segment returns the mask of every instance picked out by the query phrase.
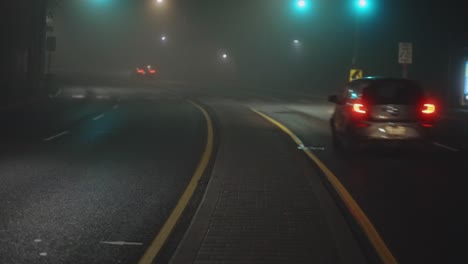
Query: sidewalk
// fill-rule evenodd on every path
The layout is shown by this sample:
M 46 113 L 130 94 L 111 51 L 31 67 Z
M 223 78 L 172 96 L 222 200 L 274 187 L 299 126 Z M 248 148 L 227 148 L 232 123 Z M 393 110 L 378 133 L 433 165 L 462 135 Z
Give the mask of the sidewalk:
M 203 200 L 190 226 L 170 263 L 366 263 L 366 259 L 342 214 L 321 180 L 318 171 L 294 145 L 290 140 L 269 123 L 248 109 L 226 103 L 213 102 L 210 106 L 214 108 L 221 123 L 221 143 L 212 177 Z

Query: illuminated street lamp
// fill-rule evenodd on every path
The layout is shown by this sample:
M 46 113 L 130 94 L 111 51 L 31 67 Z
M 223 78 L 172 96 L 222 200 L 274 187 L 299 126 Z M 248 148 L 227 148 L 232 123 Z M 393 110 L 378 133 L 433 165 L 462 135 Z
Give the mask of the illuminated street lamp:
M 161 39 L 162 41 L 166 41 L 167 37 L 166 36 L 162 36 Z
M 163 2 L 163 0 L 156 0 L 157 5 L 158 4 L 162 4 Z
M 307 12 L 309 8 L 309 4 L 310 6 L 309 0 L 295 0 L 293 1 L 294 9 L 297 11 L 295 12 L 303 13 L 307 13 Z
M 357 9 L 356 19 L 355 30 L 354 48 L 353 52 L 352 65 L 353 67 L 357 67 L 357 62 L 359 54 L 360 44 L 360 19 L 361 13 L 365 12 L 369 7 L 369 0 L 355 0 L 355 5 Z
M 360 8 L 366 8 L 368 5 L 368 1 L 366 0 L 358 0 L 358 3 L 357 3 Z
M 300 8 L 305 8 L 307 3 L 306 2 L 305 0 L 300 0 L 297 2 L 297 6 Z

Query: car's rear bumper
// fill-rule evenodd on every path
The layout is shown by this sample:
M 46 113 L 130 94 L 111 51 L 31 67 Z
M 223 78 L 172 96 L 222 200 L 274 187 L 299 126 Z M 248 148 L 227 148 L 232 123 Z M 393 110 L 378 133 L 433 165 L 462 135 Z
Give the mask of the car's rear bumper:
M 399 142 L 424 141 L 429 139 L 431 134 L 431 127 L 425 127 L 418 123 L 365 123 L 365 125 L 361 124 L 361 126 L 354 126 L 352 129 L 352 135 L 356 138 L 365 141 Z
M 363 147 L 375 147 L 396 148 L 401 148 L 410 149 L 422 147 L 429 145 L 430 143 L 431 142 L 426 139 L 422 139 L 404 140 L 385 140 L 365 139 L 367 140 L 363 140 L 359 141 L 359 145 Z

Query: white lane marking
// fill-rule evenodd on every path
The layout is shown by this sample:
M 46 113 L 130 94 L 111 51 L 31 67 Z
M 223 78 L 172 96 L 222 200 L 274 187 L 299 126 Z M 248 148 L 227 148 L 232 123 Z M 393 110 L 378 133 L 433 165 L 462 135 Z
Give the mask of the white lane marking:
M 144 243 L 137 242 L 133 242 L 117 241 L 101 241 L 100 244 L 104 244 L 120 246 L 142 246 L 143 244 Z
M 461 151 L 459 149 L 453 148 L 449 146 L 436 142 L 432 142 L 434 145 L 439 147 L 455 152 Z
M 325 147 L 319 146 L 306 146 L 301 144 L 301 145 L 298 146 L 298 149 L 301 150 L 308 150 L 306 149 L 311 150 L 321 151 L 325 150 Z
M 308 147 L 309 150 L 324 151 L 325 149 L 325 147 L 321 146 L 311 146 L 313 147 Z
M 47 256 L 48 255 L 47 252 L 42 252 L 38 254 L 41 256 Z
M 60 133 L 50 137 L 44 139 L 43 141 L 48 142 L 46 141 L 50 141 L 63 136 L 69 133 L 69 131 L 64 131 Z
M 96 121 L 104 117 L 106 115 L 102 114 L 101 115 L 94 117 L 93 120 Z
M 111 97 L 107 95 L 99 95 L 95 98 L 100 99 L 108 99 Z
M 34 239 L 34 240 L 35 243 L 39 243 L 43 241 L 40 239 Z
M 85 98 L 85 95 L 79 94 L 76 94 L 72 95 L 72 98 L 76 99 L 80 99 Z

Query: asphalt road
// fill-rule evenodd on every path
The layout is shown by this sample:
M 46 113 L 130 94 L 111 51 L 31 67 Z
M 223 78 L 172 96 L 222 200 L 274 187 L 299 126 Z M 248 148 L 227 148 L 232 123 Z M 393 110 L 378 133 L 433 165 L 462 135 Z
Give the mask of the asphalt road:
M 333 106 L 317 99 L 284 101 L 278 98 L 274 103 L 251 103 L 251 106 L 270 115 L 291 129 L 304 143 L 305 147 L 309 147 L 341 181 L 352 195 L 373 223 L 392 252 L 400 263 L 460 263 L 466 261 L 468 256 L 466 252 L 468 229 L 468 218 L 464 209 L 468 201 L 468 194 L 466 190 L 468 186 L 466 155 L 449 149 L 444 145 L 435 145 L 430 149 L 423 152 L 412 149 L 373 149 L 344 156 L 332 148 L 328 120 Z
M 468 219 L 464 211 L 468 200 L 466 172 L 468 165 L 463 154 L 436 146 L 427 152 L 391 150 L 373 150 L 351 156 L 344 156 L 332 149 L 328 121 L 332 107 L 322 99 L 300 94 L 256 92 L 230 87 L 192 87 L 176 84 L 155 86 L 148 83 L 145 87 L 83 87 L 79 85 L 63 91 L 59 98 L 33 103 L 24 107 L 0 111 L 0 141 L 2 145 L 0 164 L 0 263 L 137 263 L 168 218 L 194 173 L 206 143 L 207 126 L 202 112 L 185 99 L 194 99 L 208 106 L 217 118 L 230 118 L 219 122 L 229 123 L 229 133 L 217 132 L 221 140 L 228 134 L 232 138 L 257 133 L 260 140 L 266 126 L 256 124 L 258 116 L 248 109 L 252 107 L 276 119 L 289 128 L 324 162 L 345 186 L 372 222 L 399 263 L 460 263 L 467 259 L 466 242 Z M 276 165 L 279 171 L 297 167 L 297 154 L 289 154 L 295 143 L 286 137 L 274 149 L 292 146 Z M 299 169 L 304 175 L 314 170 L 310 163 L 302 161 Z M 254 142 L 258 149 L 271 147 L 265 139 Z M 235 163 L 236 169 L 243 171 L 242 163 L 229 157 L 223 158 Z M 214 167 L 229 173 L 228 167 L 215 161 Z M 247 152 L 249 147 L 236 142 L 237 148 Z M 229 114 L 219 114 L 221 107 L 229 107 Z M 261 168 L 252 168 L 257 172 L 267 167 L 266 163 Z M 286 196 L 291 190 L 285 189 L 280 192 Z M 178 244 L 178 239 L 169 239 L 170 243 Z M 185 229 L 176 231 L 183 234 Z
M 174 100 L 166 98 L 142 100 L 133 98 L 119 100 L 68 100 L 62 99 L 34 104 L 20 111 L 9 111 L 1 113 L 2 123 L 1 141 L 4 146 L 0 163 L 1 178 L 0 191 L 0 263 L 136 263 L 160 229 L 191 178 L 205 145 L 206 125 L 202 112 L 184 100 Z M 128 245 L 118 245 L 123 241 Z

